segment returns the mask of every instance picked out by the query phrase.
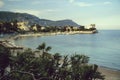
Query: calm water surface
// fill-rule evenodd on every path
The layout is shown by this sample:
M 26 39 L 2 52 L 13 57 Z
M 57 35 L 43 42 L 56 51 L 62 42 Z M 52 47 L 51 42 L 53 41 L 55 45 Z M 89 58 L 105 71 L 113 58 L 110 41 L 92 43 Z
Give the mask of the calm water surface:
M 52 48 L 51 52 L 54 53 L 58 52 L 64 55 L 70 54 L 71 55 L 76 53 L 79 54 L 84 54 L 90 57 L 90 63 L 93 63 L 98 64 L 98 65 L 107 67 L 120 70 L 120 30 L 100 30 L 98 34 L 83 34 L 67 35 L 63 35 L 51 36 L 35 37 L 28 37 L 20 39 L 15 41 L 15 44 L 22 46 L 28 47 L 34 49 L 40 44 L 44 42 L 49 46 L 52 46 Z

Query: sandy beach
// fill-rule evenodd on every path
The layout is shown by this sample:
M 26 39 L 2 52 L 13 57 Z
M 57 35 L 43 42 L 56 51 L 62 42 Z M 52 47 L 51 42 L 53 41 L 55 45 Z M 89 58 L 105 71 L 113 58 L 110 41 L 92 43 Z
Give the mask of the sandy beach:
M 105 80 L 120 80 L 120 71 L 116 70 L 103 67 L 99 67 L 98 70 L 98 71 L 102 73 L 102 75 L 105 75 Z
M 34 33 L 24 34 L 20 34 L 13 37 L 14 36 L 10 37 L 15 40 L 20 38 L 27 37 L 35 37 L 48 36 L 61 35 L 67 35 L 80 34 L 93 34 L 97 32 L 95 31 L 72 31 L 68 32 L 55 32 L 41 33 Z

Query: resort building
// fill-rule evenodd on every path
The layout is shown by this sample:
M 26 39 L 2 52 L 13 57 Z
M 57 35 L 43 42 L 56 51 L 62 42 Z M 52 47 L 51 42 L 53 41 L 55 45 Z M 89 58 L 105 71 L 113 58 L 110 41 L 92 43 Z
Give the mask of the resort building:
M 73 27 L 73 31 L 76 31 L 80 28 L 77 27 Z
M 91 29 L 95 28 L 96 25 L 95 24 L 91 24 L 87 26 L 86 25 L 86 29 L 90 29 L 93 28 Z
M 17 22 L 18 28 L 25 31 L 29 31 L 28 24 L 28 22 Z
M 42 31 L 46 29 L 43 25 L 41 28 Z

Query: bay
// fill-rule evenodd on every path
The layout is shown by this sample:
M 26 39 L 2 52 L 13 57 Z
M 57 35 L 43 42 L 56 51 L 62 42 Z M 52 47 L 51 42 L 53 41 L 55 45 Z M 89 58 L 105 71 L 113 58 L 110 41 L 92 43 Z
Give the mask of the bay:
M 57 53 L 57 52 L 63 55 L 72 55 L 76 53 L 77 54 L 84 54 L 90 57 L 90 63 L 94 64 L 98 64 L 98 65 L 115 69 L 120 70 L 120 30 L 99 30 L 99 33 L 95 34 L 83 34 L 67 35 L 62 35 L 50 36 L 34 37 L 27 37 L 17 40 L 14 41 L 16 45 L 18 45 L 34 49 L 36 49 L 38 45 L 44 42 L 48 45 L 46 46 L 52 46 L 52 50 L 49 52 L 53 53 Z

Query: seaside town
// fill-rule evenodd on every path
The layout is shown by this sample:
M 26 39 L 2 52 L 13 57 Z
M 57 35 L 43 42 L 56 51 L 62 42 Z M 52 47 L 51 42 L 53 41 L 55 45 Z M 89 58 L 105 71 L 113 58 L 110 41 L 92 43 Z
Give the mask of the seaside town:
M 97 31 L 95 27 L 95 24 L 90 24 L 87 28 L 84 26 L 79 26 L 79 27 L 67 25 L 68 26 L 42 26 L 38 24 L 34 24 L 31 26 L 27 23 L 29 22 L 20 22 L 14 21 L 12 22 L 0 22 L 0 33 L 12 33 L 17 32 L 21 33 L 26 32 L 66 32 L 64 31 L 68 32 L 77 31 L 81 31 L 81 33 L 96 33 Z M 83 31 L 85 32 L 82 32 Z
M 7 80 L 7 78 L 13 79 L 17 79 L 20 78 L 21 79 L 19 74 L 23 74 L 25 76 L 20 76 L 24 79 L 21 80 L 27 79 L 36 80 L 68 80 L 66 79 L 73 80 L 79 80 L 83 79 L 85 80 L 100 79 L 104 79 L 104 75 L 98 72 L 97 67 L 98 69 L 98 65 L 94 64 L 88 64 L 88 57 L 84 55 L 80 55 L 74 54 L 76 55 L 71 56 L 71 59 L 68 59 L 68 56 L 65 57 L 58 53 L 52 54 L 49 53 L 52 47 L 50 46 L 46 46 L 46 44 L 44 43 L 40 44 L 36 49 L 38 50 L 32 50 L 23 46 L 18 46 L 13 43 L 12 43 L 9 41 L 10 37 L 6 40 L 4 40 L 4 39 L 0 41 L 0 56 L 0 64 L 3 66 L 0 66 L 0 80 Z M 97 32 L 96 27 L 95 29 L 95 24 L 91 24 L 89 29 L 86 29 L 85 26 L 76 27 L 72 26 L 57 27 L 41 26 L 37 24 L 32 25 L 34 26 L 28 27 L 28 22 L 15 22 L 9 23 L 11 22 L 7 22 L 3 23 L 0 23 L 0 30 L 1 34 L 5 34 L 5 33 L 9 34 L 10 33 L 14 34 L 17 33 L 17 35 L 13 37 L 11 38 L 15 40 L 18 39 L 22 38 L 20 37 L 33 36 L 45 36 L 50 35 L 69 34 L 92 34 Z M 84 75 L 80 75 L 78 76 L 76 75 L 82 71 L 77 72 L 73 71 L 76 69 L 74 68 L 81 69 L 83 68 L 84 72 L 83 70 Z M 69 73 L 74 72 L 74 76 L 71 74 Z M 19 34 L 21 35 L 18 36 L 18 33 Z M 18 74 L 18 76 L 16 75 L 14 74 Z M 12 56 L 11 57 L 11 58 L 8 57 Z M 74 62 L 78 61 L 77 62 L 77 63 Z M 28 71 L 25 70 L 28 69 Z M 81 60 L 78 59 L 80 58 Z M 32 59 L 32 64 L 31 62 Z M 29 65 L 26 64 L 28 63 Z M 12 77 L 14 76 L 15 78 Z M 23 67 L 23 71 L 22 69 Z M 87 69 L 87 73 L 86 71 Z M 41 72 L 42 70 L 42 74 Z M 87 78 L 86 76 L 87 74 Z
M 46 43 L 39 44 L 37 48 L 33 50 L 32 50 L 29 48 L 22 46 L 18 46 L 11 42 L 11 40 L 18 40 L 25 37 L 38 37 L 45 36 L 64 35 L 83 34 L 92 34 L 90 35 L 97 33 L 99 34 L 95 24 L 91 24 L 88 26 L 69 26 L 71 25 L 63 26 L 42 26 L 38 24 L 28 25 L 30 24 L 26 21 L 15 21 L 11 22 L 0 22 L 0 46 L 1 54 L 5 55 L 4 57 L 2 56 L 0 57 L 2 61 L 0 64 L 2 64 L 2 66 L 0 66 L 0 80 L 7 80 L 7 78 L 13 79 L 17 79 L 21 77 L 23 78 L 23 79 L 22 80 L 25 78 L 27 79 L 36 80 L 59 80 L 57 79 L 64 80 L 68 80 L 66 79 L 73 80 L 82 80 L 80 79 L 87 80 L 91 80 L 93 79 L 98 80 L 96 79 L 104 80 L 108 80 L 110 79 L 109 76 L 110 75 L 115 78 L 116 74 L 119 74 L 119 71 L 114 71 L 101 67 L 96 64 L 89 64 L 88 61 L 88 56 L 76 54 L 69 58 L 71 58 L 72 59 L 68 59 L 69 57 L 67 56 L 65 57 L 58 53 L 52 54 L 49 51 L 53 48 L 50 46 L 46 46 Z M 84 70 L 82 72 L 84 75 L 80 75 L 81 71 L 81 70 L 77 72 L 74 71 L 74 68 L 77 68 L 76 70 L 80 69 Z M 22 62 L 25 62 L 25 63 L 19 63 L 21 62 L 20 56 L 26 56 Z M 4 37 L 4 34 L 9 34 L 9 37 Z M 46 69 L 51 70 L 54 68 L 53 72 L 49 71 L 46 71 Z M 75 65 L 73 59 L 76 59 L 77 63 Z M 35 64 L 29 62 L 34 59 Z M 27 63 L 29 63 L 29 66 L 26 65 L 26 63 L 27 58 L 28 59 Z M 73 72 L 74 73 L 74 77 L 71 73 L 70 75 L 69 72 Z M 44 70 L 41 69 L 39 68 L 43 68 L 43 66 L 46 67 Z M 36 64 L 36 61 L 37 59 L 42 59 L 37 62 Z M 40 74 L 42 75 L 39 75 L 40 72 L 39 71 L 42 71 L 44 72 Z M 56 68 L 54 66 L 50 65 L 52 64 L 56 65 Z M 34 69 L 36 69 L 40 69 L 38 72 Z M 13 57 L 13 59 L 10 59 L 9 56 Z M 51 60 L 56 61 L 58 62 L 51 62 Z M 30 71 L 26 71 L 25 69 L 27 68 Z M 81 60 L 85 60 L 85 62 L 81 62 Z M 62 71 L 62 75 L 61 73 L 61 69 L 65 69 Z M 23 74 L 24 76 L 22 76 L 19 75 L 19 74 Z M 23 67 L 24 69 L 25 71 L 21 70 Z M 44 60 L 48 61 L 49 62 L 44 62 Z M 18 74 L 19 76 L 17 76 L 14 74 Z M 16 78 L 12 78 L 13 75 Z M 41 65 L 39 65 L 37 64 L 41 63 Z M 120 77 L 116 77 L 116 79 L 118 78 Z M 60 70 L 57 72 L 55 71 Z M 57 59 L 58 57 L 59 59 L 59 60 Z M 32 58 L 29 57 L 31 56 Z M 79 60 L 80 57 L 80 62 Z M 67 63 L 66 61 L 67 58 Z M 6 61 L 5 63 L 3 62 Z M 47 65 L 48 67 L 45 66 Z M 33 69 L 32 71 L 30 70 Z M 71 70 L 68 69 L 73 69 Z M 79 73 L 79 76 L 76 75 L 78 75 Z M 26 76 L 28 77 L 23 77 Z M 48 65 L 49 63 L 49 67 Z
M 9 41 L 10 39 L 17 40 L 25 37 L 32 36 L 32 37 L 37 36 L 37 37 L 42 36 L 64 35 L 79 34 L 91 34 L 91 35 L 98 32 L 95 24 L 90 24 L 90 26 L 86 28 L 85 26 L 76 27 L 74 26 L 65 26 L 61 27 L 51 26 L 41 26 L 37 24 L 35 24 L 31 26 L 28 25 L 28 22 L 6 22 L 2 23 L 1 21 L 0 25 L 0 29 L 1 37 L 4 37 L 1 35 L 8 34 L 15 34 L 13 37 L 13 35 L 9 37 L 1 39 L 0 44 L 0 48 L 1 52 L 0 53 L 6 56 L 0 56 L 2 62 L 0 62 L 1 65 L 2 63 L 2 66 L 0 66 L 0 80 L 10 80 L 6 78 L 14 79 L 23 78 L 22 80 L 26 79 L 37 80 L 68 80 L 82 80 L 80 79 L 87 80 L 98 80 L 96 79 L 103 80 L 109 80 L 109 74 L 110 75 L 114 73 L 113 77 L 117 75 L 114 74 L 119 74 L 119 71 L 112 71 L 103 67 L 101 67 L 95 64 L 89 64 L 88 62 L 89 57 L 84 55 L 80 55 L 76 54 L 70 57 L 70 59 L 68 59 L 68 56 L 63 56 L 58 53 L 52 54 L 48 52 L 53 48 L 50 46 L 46 46 L 46 43 L 43 43 L 39 45 L 38 46 L 35 50 L 32 50 L 23 46 L 18 46 L 13 43 Z M 75 74 L 74 75 L 70 74 L 71 72 Z M 20 76 L 20 74 L 22 74 L 25 76 Z M 8 57 L 10 56 L 13 58 L 12 59 Z M 80 71 L 75 71 L 79 69 L 80 69 Z M 81 72 L 81 69 L 83 74 L 80 74 Z M 26 66 L 26 63 L 29 63 L 29 65 L 27 64 Z M 51 66 L 54 64 L 56 66 Z M 18 76 L 16 75 L 14 74 L 18 74 Z M 27 68 L 28 70 L 28 71 L 26 70 Z M 22 58 L 22 63 L 21 61 Z M 44 61 L 46 60 L 47 62 Z M 83 60 L 82 62 L 80 61 Z M 32 63 L 30 62 L 33 61 Z M 52 59 L 52 63 L 51 61 Z M 39 64 L 40 62 L 40 66 Z M 52 69 L 52 73 L 51 71 Z M 42 74 L 41 72 L 42 70 Z
M 2 38 L 2 35 L 7 33 L 10 34 L 16 34 L 16 35 L 11 37 L 14 39 L 17 39 L 22 37 L 31 36 L 41 36 L 56 35 L 60 35 L 65 34 L 63 35 L 68 34 L 93 34 L 98 32 L 97 28 L 96 30 L 96 25 L 94 24 L 90 24 L 87 28 L 84 26 L 78 26 L 80 27 L 73 26 L 67 25 L 69 26 L 41 26 L 38 24 L 34 24 L 31 26 L 27 23 L 29 22 L 22 22 L 15 21 L 11 22 L 0 22 L 0 33 Z
M 0 80 L 120 80 L 120 0 L 0 0 Z

